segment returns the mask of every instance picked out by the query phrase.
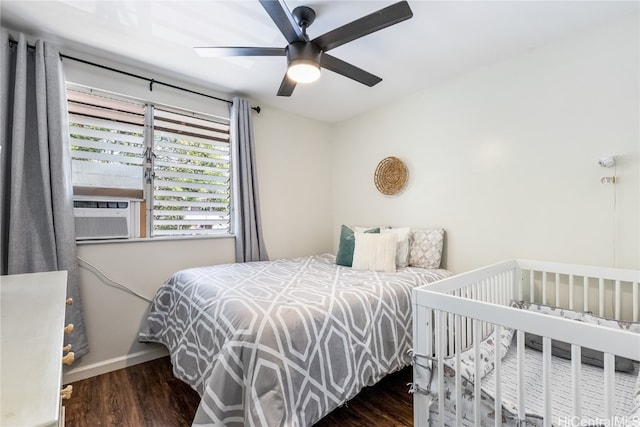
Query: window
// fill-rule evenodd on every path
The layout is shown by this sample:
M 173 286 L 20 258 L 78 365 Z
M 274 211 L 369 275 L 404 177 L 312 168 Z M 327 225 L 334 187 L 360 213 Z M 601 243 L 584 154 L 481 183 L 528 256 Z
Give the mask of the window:
M 138 200 L 144 221 L 139 222 L 144 229 L 139 235 L 160 236 L 184 236 L 230 233 L 230 208 L 231 204 L 229 123 L 227 119 L 168 107 L 70 86 L 67 90 L 72 158 L 74 196 L 97 198 L 103 197 Z
M 154 112 L 153 171 L 153 213 L 154 235 L 210 234 L 216 231 L 228 232 L 229 228 L 230 195 L 229 142 L 229 126 L 204 119 L 171 112 L 156 108 Z

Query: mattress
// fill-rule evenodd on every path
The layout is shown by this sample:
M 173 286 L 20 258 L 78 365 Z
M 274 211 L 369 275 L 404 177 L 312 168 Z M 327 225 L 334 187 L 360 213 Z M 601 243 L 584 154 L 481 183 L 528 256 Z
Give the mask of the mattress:
M 573 417 L 573 393 L 571 375 L 571 361 L 563 358 L 552 356 L 551 371 L 552 395 L 552 422 L 554 426 L 597 425 L 606 425 L 612 421 L 604 417 L 604 369 L 582 363 L 581 370 L 581 419 Z M 541 376 L 542 368 L 542 352 L 524 346 L 525 395 L 527 420 L 519 425 L 542 425 L 542 416 L 544 412 L 544 406 Z M 508 425 L 517 425 L 515 418 L 517 411 L 517 352 L 514 338 L 501 363 L 501 390 L 503 405 L 503 422 Z M 634 398 L 640 391 L 640 363 L 634 362 L 634 372 L 615 372 L 614 413 L 623 425 L 634 408 Z M 493 413 L 495 390 L 495 378 L 492 371 L 482 378 L 482 426 L 493 426 L 495 418 Z M 445 404 L 445 426 L 456 426 L 456 420 L 453 383 L 448 378 L 444 388 L 449 391 Z M 473 385 L 462 383 L 467 393 L 463 392 L 463 426 L 473 426 L 473 404 L 475 397 L 469 394 Z M 440 420 L 435 400 L 430 411 L 432 420 Z
M 175 375 L 192 386 L 202 397 L 193 425 L 308 426 L 356 395 L 363 387 L 374 384 L 387 374 L 399 370 L 410 362 L 407 352 L 412 346 L 412 318 L 411 289 L 452 275 L 449 271 L 406 267 L 392 273 L 361 271 L 335 265 L 335 256 L 326 254 L 287 260 L 231 264 L 190 269 L 177 272 L 157 291 L 147 318 L 147 325 L 139 335 L 140 341 L 162 343 L 169 349 Z
M 572 418 L 573 410 L 573 393 L 571 375 L 571 361 L 560 357 L 552 357 L 551 369 L 552 415 L 554 425 L 574 425 L 578 421 Z M 604 369 L 582 363 L 581 368 L 581 420 L 605 420 L 604 387 Z M 525 361 L 524 366 L 525 378 L 526 410 L 528 414 L 535 414 L 541 417 L 544 412 L 543 394 L 541 377 L 542 367 L 542 352 L 525 347 Z M 620 417 L 626 417 L 632 410 L 639 374 L 638 367 L 639 363 L 635 362 L 633 372 L 615 372 L 614 414 Z M 515 340 L 502 361 L 502 391 L 503 401 L 509 403 L 515 410 L 517 399 L 517 355 Z M 483 379 L 482 386 L 489 393 L 493 395 L 495 390 L 495 379 L 493 375 L 488 375 Z

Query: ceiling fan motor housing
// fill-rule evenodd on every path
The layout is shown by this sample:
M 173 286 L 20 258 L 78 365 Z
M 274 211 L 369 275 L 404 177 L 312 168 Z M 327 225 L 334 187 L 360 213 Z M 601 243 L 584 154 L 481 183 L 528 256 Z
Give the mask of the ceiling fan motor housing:
M 322 51 L 321 51 L 320 47 L 313 43 L 309 42 L 295 42 L 288 45 L 286 49 L 287 62 L 290 66 L 296 63 L 307 63 L 316 66 L 320 65 Z

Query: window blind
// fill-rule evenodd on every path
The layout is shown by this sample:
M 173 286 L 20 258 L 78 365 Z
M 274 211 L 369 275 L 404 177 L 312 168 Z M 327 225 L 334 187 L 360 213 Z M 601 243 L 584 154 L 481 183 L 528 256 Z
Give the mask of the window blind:
M 72 161 L 72 180 L 75 188 L 107 189 L 107 194 L 118 195 L 118 189 L 137 190 L 142 195 L 143 181 L 144 123 L 145 105 L 121 101 L 90 93 L 67 90 Z
M 154 112 L 153 125 L 154 131 L 153 146 L 153 236 L 212 234 L 228 232 L 230 225 L 230 161 L 229 124 L 191 114 L 183 114 L 155 107 Z

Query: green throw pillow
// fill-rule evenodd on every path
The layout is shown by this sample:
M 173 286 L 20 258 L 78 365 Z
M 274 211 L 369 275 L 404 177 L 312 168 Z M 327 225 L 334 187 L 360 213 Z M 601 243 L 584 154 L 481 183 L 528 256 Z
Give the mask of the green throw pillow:
M 354 231 L 349 227 L 345 225 L 342 225 L 338 252 L 336 259 L 336 264 L 349 267 L 352 267 L 353 261 L 353 254 L 355 246 L 355 240 Z M 365 233 L 380 233 L 380 228 L 373 228 L 365 231 Z

